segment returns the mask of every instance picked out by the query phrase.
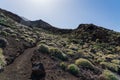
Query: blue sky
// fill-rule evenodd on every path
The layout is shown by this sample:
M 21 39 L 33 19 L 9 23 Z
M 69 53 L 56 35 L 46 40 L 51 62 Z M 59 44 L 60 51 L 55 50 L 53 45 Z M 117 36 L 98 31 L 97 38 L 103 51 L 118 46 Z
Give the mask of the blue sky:
M 32 20 L 36 20 L 41 19 L 49 23 L 54 26 L 61 28 L 77 28 L 79 24 L 84 23 L 92 23 L 100 26 L 120 32 L 120 0 L 0 0 L 0 8 L 2 8 L 15 13 L 28 19 Z

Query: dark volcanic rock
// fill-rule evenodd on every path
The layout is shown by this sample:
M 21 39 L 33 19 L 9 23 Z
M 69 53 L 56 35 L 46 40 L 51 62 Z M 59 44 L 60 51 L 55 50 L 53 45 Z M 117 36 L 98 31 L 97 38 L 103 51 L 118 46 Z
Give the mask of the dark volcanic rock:
M 112 42 L 111 39 L 113 37 L 112 34 L 112 30 L 110 30 L 103 28 L 99 26 L 97 26 L 93 24 L 80 24 L 77 29 L 74 30 L 74 32 L 76 36 L 76 38 L 80 38 L 84 40 L 98 41 L 101 42 Z
M 42 63 L 33 63 L 32 66 L 32 72 L 31 76 L 32 80 L 45 80 L 46 73 L 44 67 Z
M 0 38 L 0 48 L 4 48 L 8 45 L 8 41 L 4 38 Z

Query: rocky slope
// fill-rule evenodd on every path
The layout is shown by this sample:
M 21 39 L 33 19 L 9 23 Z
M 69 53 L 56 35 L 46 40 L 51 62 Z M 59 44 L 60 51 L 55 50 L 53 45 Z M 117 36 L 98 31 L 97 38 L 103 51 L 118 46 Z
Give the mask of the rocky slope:
M 60 29 L 53 26 L 41 20 L 32 21 L 24 19 L 15 14 L 5 10 L 1 9 L 0 10 L 0 80 L 120 80 L 120 76 L 119 78 L 120 72 L 120 33 L 94 25 L 95 24 L 83 24 L 79 25 L 76 29 Z

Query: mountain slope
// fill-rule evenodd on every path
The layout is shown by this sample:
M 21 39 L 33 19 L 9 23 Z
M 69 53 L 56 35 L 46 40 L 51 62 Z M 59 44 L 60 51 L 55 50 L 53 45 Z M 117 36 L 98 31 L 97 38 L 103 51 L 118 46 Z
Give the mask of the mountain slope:
M 82 39 L 84 39 L 87 43 L 88 41 L 92 41 L 96 42 L 94 41 L 109 43 L 110 44 L 114 44 L 119 45 L 119 39 L 120 35 L 119 37 L 120 33 L 116 32 L 115 32 L 112 30 L 106 29 L 102 27 L 97 26 L 93 24 L 82 24 L 80 25 L 79 25 L 77 29 L 75 29 L 72 33 L 74 34 L 75 38 Z
M 47 23 L 42 20 L 38 20 L 34 21 L 27 20 L 15 14 L 5 10 L 1 9 L 0 8 L 0 12 L 7 16 L 8 17 L 21 24 L 31 27 L 35 27 L 44 29 L 50 31 L 54 33 L 54 32 L 63 33 L 69 33 L 73 30 L 71 29 L 61 29 L 54 27 L 51 25 Z
M 41 20 L 32 21 L 23 19 L 23 18 L 5 10 L 0 9 L 0 72 L 1 70 L 0 76 L 0 80 L 120 80 L 119 78 L 120 72 L 120 33 L 94 25 L 95 24 L 83 24 L 79 25 L 76 29 L 61 29 L 54 27 L 51 25 Z

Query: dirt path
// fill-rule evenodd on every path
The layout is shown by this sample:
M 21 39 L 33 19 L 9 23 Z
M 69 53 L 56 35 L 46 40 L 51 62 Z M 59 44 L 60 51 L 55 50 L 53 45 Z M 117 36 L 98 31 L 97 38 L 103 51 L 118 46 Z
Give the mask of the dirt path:
M 31 61 L 30 60 L 33 54 L 33 51 L 38 47 L 33 47 L 35 48 L 30 48 L 25 50 L 24 53 L 17 58 L 16 59 L 13 63 L 5 68 L 5 71 L 0 74 L 0 80 L 30 80 L 30 76 L 31 70 L 29 69 L 32 69 Z

